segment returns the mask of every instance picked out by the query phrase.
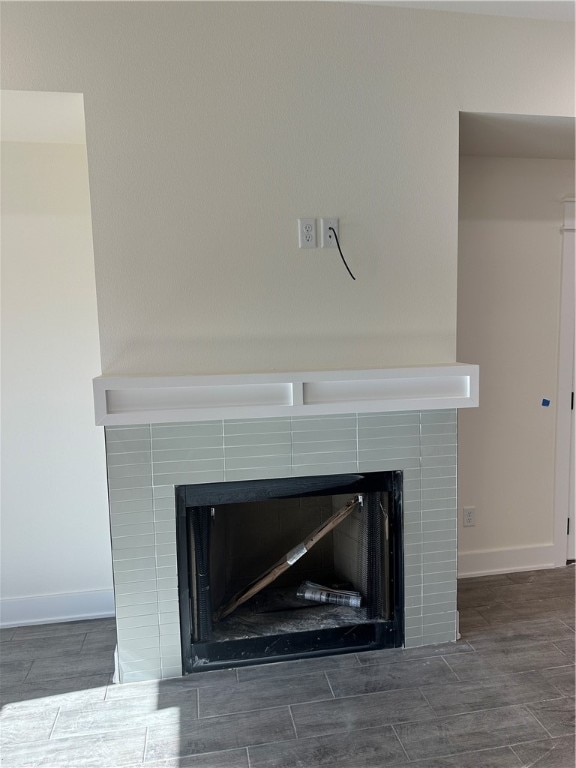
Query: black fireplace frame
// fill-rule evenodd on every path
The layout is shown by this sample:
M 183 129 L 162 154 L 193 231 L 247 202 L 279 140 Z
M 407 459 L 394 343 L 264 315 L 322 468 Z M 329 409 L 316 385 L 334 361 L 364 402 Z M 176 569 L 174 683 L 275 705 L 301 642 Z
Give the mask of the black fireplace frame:
M 178 583 L 183 674 L 224 668 L 386 648 L 401 647 L 404 641 L 404 575 L 402 505 L 402 471 L 387 471 L 340 475 L 296 477 L 235 482 L 236 487 L 242 487 L 242 500 L 247 501 L 325 495 L 329 491 L 339 494 L 355 494 L 375 492 L 389 492 L 388 518 L 389 522 L 390 593 L 394 616 L 388 620 L 379 619 L 354 625 L 239 640 L 198 642 L 193 640 L 192 595 L 188 550 L 191 520 L 190 508 L 230 503 L 230 482 L 175 486 Z M 238 654 L 239 642 L 243 650 Z

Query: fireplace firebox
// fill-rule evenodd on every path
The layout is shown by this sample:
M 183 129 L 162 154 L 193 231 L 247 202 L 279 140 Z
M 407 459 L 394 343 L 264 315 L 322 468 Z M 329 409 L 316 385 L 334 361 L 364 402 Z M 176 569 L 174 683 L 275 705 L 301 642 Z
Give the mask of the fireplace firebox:
M 178 584 L 183 670 L 185 674 L 209 669 L 401 646 L 404 640 L 403 606 L 402 471 L 289 478 L 176 486 Z

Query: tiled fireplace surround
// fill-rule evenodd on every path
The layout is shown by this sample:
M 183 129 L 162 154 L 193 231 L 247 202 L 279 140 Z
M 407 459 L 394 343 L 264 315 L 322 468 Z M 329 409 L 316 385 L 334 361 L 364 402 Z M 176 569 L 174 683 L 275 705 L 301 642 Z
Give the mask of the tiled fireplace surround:
M 457 536 L 456 527 L 457 410 L 441 410 L 254 419 L 106 427 L 106 440 L 118 641 L 117 673 L 120 683 L 172 677 L 182 675 L 176 557 L 175 485 L 341 473 L 404 470 L 405 646 L 410 647 L 456 640 L 456 615 Z

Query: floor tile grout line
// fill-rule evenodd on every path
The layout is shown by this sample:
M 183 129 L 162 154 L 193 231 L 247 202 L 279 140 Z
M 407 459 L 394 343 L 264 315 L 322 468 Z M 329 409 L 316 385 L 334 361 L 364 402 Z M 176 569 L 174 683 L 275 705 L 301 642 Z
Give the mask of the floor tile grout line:
M 248 768 L 251 768 L 251 764 L 250 757 L 249 748 L 248 746 L 244 747 L 244 748 L 246 752 L 247 762 Z
M 292 708 L 289 704 L 288 709 L 293 727 L 296 740 L 300 739 L 299 738 L 297 728 L 295 723 L 294 716 L 292 710 Z
M 48 740 L 52 740 L 52 737 L 61 711 L 61 707 L 58 707 L 58 710 L 48 737 Z
M 524 705 L 524 707 L 528 713 L 546 732 L 549 736 L 551 738 L 553 738 L 551 733 L 550 732 L 538 718 L 529 708 L 529 704 Z
M 324 671 L 324 675 L 325 677 L 333 697 L 335 699 L 337 698 L 334 692 L 333 688 L 329 679 L 328 674 L 326 671 Z
M 396 729 L 393 723 L 391 727 L 395 736 L 399 743 L 409 763 L 410 761 L 411 763 L 411 759 L 407 752 L 405 747 L 399 735 L 396 730 Z
M 144 744 L 143 747 L 141 762 L 144 765 L 146 757 L 146 754 L 148 743 L 149 728 L 147 725 L 145 728 Z

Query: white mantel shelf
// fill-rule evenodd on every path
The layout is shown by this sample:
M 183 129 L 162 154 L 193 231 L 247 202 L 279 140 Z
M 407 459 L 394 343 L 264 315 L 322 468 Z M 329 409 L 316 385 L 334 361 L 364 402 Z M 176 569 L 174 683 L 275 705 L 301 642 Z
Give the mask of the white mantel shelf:
M 383 369 L 196 376 L 143 376 L 98 377 L 93 380 L 96 424 L 102 426 L 203 421 L 225 419 L 267 418 L 282 416 L 308 416 L 334 414 L 465 408 L 478 406 L 478 365 L 452 364 Z

